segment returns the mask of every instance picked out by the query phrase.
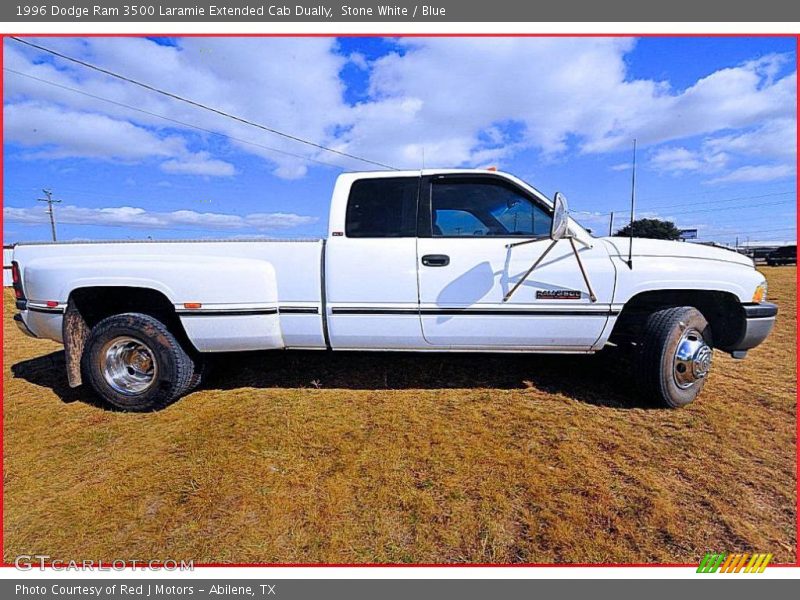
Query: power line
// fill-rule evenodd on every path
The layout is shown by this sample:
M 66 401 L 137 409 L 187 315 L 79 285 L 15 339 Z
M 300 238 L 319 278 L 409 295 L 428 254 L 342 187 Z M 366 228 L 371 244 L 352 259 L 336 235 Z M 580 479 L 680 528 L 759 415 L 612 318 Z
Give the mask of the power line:
M 757 199 L 787 195 L 797 193 L 794 191 L 784 191 L 786 192 L 781 192 L 758 195 L 736 197 L 709 201 L 687 203 L 674 205 L 664 205 L 649 207 L 648 210 L 652 210 L 670 208 L 678 208 L 686 206 L 692 206 L 714 204 L 731 202 L 743 200 Z
M 716 207 L 714 208 L 710 208 L 693 211 L 683 211 L 683 214 L 696 214 L 701 213 L 716 212 L 720 210 L 720 207 Z M 754 204 L 753 206 L 763 207 L 779 205 L 788 203 L 785 201 L 779 201 L 775 202 L 771 202 Z M 732 208 L 746 208 L 746 206 L 738 206 Z
M 76 58 L 64 54 L 54 50 L 14 36 L 9 36 L 12 40 L 82 66 L 162 95 L 257 128 L 279 136 L 345 157 L 391 170 L 399 170 L 389 165 L 337 150 L 276 129 L 204 104 L 131 78 Z
M 681 192 L 679 195 L 682 197 L 688 197 L 707 196 L 714 193 L 713 191 L 705 190 L 704 191 L 694 192 Z M 655 196 L 651 196 L 643 198 L 642 197 L 642 201 L 648 202 L 671 198 L 677 195 L 673 193 Z
M 169 226 L 156 227 L 152 227 L 146 230 L 131 225 L 126 223 L 108 223 L 86 222 L 85 223 L 66 221 L 62 220 L 62 225 L 69 225 L 85 227 L 120 228 L 132 231 L 142 230 L 144 235 L 150 235 L 155 232 L 182 231 L 209 233 L 209 231 L 218 232 L 222 235 L 225 234 L 238 234 L 239 232 L 257 231 L 260 229 L 256 227 L 227 228 L 219 228 L 215 229 L 211 228 L 203 228 L 187 226 L 180 224 L 173 224 Z M 41 223 L 35 223 L 27 222 L 22 225 L 41 225 Z M 261 230 L 269 231 L 269 228 Z M 253 234 L 257 236 L 262 234 Z
M 754 231 L 750 230 L 732 231 L 734 232 L 718 230 L 720 232 L 715 234 L 705 233 L 701 234 L 700 237 L 717 237 L 731 235 L 741 235 L 746 234 L 748 235 L 758 233 L 770 233 L 782 231 L 795 231 L 796 227 L 786 227 L 784 228 L 780 228 L 757 230 Z
M 342 166 L 332 163 L 278 149 L 240 138 L 208 129 L 130 105 L 93 94 L 61 84 L 8 68 L 4 67 L 4 71 L 43 83 L 88 97 L 168 121 L 183 126 L 195 129 L 203 132 L 257 147 L 280 154 L 344 170 Z
M 745 222 L 750 226 L 756 227 L 766 225 L 771 225 L 776 223 L 776 221 L 783 222 L 787 219 L 776 219 L 776 216 L 767 211 L 763 211 L 759 214 L 753 217 L 743 218 L 742 214 L 727 213 L 720 216 L 714 215 L 708 215 L 711 219 L 703 219 L 702 217 L 692 218 L 685 218 L 681 217 L 676 219 L 676 222 L 683 222 L 699 220 L 710 220 L 712 225 L 721 224 L 729 226 L 738 222 Z
M 795 195 L 796 191 L 785 191 L 775 193 L 756 195 L 734 197 L 704 202 L 656 206 L 639 208 L 640 212 L 647 212 L 659 210 L 662 212 L 669 209 L 679 209 L 685 207 L 700 205 L 717 204 L 721 204 L 738 201 L 759 199 L 766 198 L 790 195 Z M 597 217 L 608 216 L 613 212 L 617 212 L 622 209 L 614 209 L 614 211 L 604 212 L 582 211 L 572 211 L 576 213 L 586 214 Z M 725 207 L 728 208 L 746 208 L 750 206 L 759 206 L 770 205 L 767 203 L 752 203 L 743 206 Z M 692 214 L 696 212 L 708 212 L 707 208 L 698 210 L 682 210 L 682 214 Z M 724 207 L 718 207 L 710 210 L 717 210 Z M 785 203 L 789 201 L 782 201 L 781 203 Z

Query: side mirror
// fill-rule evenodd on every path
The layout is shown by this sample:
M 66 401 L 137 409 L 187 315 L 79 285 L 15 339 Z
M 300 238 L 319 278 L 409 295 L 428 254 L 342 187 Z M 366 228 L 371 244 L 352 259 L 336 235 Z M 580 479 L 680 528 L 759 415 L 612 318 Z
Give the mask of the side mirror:
M 556 192 L 554 199 L 554 206 L 550 237 L 553 241 L 561 239 L 566 235 L 568 228 L 568 209 L 566 197 L 560 192 Z

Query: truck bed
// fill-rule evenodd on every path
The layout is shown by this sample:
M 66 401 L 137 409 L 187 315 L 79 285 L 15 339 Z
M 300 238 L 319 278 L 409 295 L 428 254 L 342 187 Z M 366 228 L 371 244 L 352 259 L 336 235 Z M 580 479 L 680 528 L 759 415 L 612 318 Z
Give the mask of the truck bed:
M 24 317 L 29 327 L 39 335 L 61 340 L 61 319 L 71 292 L 76 289 L 96 286 L 147 287 L 162 293 L 175 308 L 190 339 L 197 349 L 204 352 L 280 348 L 326 348 L 322 322 L 322 264 L 324 239 L 256 240 L 199 240 L 26 243 L 15 244 L 13 259 L 22 266 L 28 305 Z

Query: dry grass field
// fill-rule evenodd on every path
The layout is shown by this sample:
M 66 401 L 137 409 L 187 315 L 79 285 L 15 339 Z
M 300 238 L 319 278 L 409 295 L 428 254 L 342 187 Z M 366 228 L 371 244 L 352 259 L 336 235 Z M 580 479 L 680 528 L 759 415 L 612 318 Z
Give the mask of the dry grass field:
M 88 391 L 68 389 L 59 345 L 22 336 L 10 321 L 14 303 L 7 289 L 4 298 L 4 561 L 21 554 L 45 553 L 56 559 L 192 559 L 196 562 L 454 563 L 697 562 L 707 550 L 773 552 L 776 562 L 795 561 L 796 508 L 796 268 L 762 268 L 770 282 L 770 298 L 782 308 L 777 327 L 768 343 L 738 362 L 717 353 L 712 377 L 699 401 L 680 411 L 650 409 L 624 391 L 603 356 L 589 357 L 289 353 L 264 353 L 222 357 L 201 389 L 158 414 L 122 414 L 97 406 Z

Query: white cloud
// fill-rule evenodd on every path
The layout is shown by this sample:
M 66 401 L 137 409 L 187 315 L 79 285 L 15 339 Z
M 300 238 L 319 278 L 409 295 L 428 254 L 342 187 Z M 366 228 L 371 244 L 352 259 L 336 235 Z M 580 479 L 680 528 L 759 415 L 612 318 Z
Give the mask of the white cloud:
M 481 134 L 511 121 L 519 125 L 521 139 L 494 136 L 488 147 L 507 146 L 516 142 L 519 148 L 532 147 L 550 154 L 564 151 L 568 135 L 596 136 L 601 123 L 610 124 L 614 96 L 622 89 L 630 89 L 637 95 L 639 86 L 626 84 L 623 54 L 634 45 L 631 39 L 475 39 L 416 38 L 401 41 L 405 52 L 391 54 L 375 61 L 370 75 L 370 92 L 373 100 L 356 106 L 356 125 L 344 136 L 352 150 L 377 154 L 382 160 L 403 166 L 419 166 L 420 148 L 424 145 L 428 164 L 446 165 L 475 163 L 474 154 L 488 148 L 481 140 Z M 502 150 L 495 150 L 495 155 L 502 158 Z
M 288 229 L 317 222 L 317 217 L 300 215 L 292 213 L 255 213 L 242 216 L 239 215 L 182 210 L 170 212 L 155 212 L 135 207 L 89 208 L 66 205 L 57 207 L 57 218 L 60 223 L 83 225 L 119 226 L 142 229 L 167 229 L 190 227 L 195 229 L 232 230 L 250 229 L 260 231 Z M 3 211 L 4 221 L 32 225 L 48 223 L 48 215 L 39 207 L 23 208 L 5 207 Z
M 37 148 L 36 156 L 48 158 L 81 157 L 88 158 L 104 158 L 118 160 L 139 160 L 152 157 L 170 157 L 184 149 L 181 140 L 176 137 L 161 138 L 142 128 L 125 121 L 114 119 L 104 115 L 66 110 L 54 106 L 32 103 L 6 104 L 4 110 L 4 135 L 6 141 Z
M 754 166 L 746 166 L 738 168 L 725 175 L 710 180 L 709 183 L 733 183 L 756 182 L 765 182 L 789 178 L 796 175 L 796 168 L 791 165 L 756 165 Z
M 796 120 L 788 118 L 778 118 L 766 122 L 757 128 L 734 134 L 707 139 L 703 145 L 713 152 L 733 152 L 743 155 L 794 162 L 797 150 L 796 129 Z
M 682 90 L 673 90 L 668 82 L 632 78 L 626 62 L 636 42 L 630 38 L 412 38 L 398 41 L 402 49 L 372 61 L 357 53 L 343 56 L 334 38 L 183 38 L 168 48 L 143 38 L 48 38 L 41 43 L 230 112 L 334 148 L 397 166 L 420 167 L 424 150 L 426 166 L 471 166 L 498 162 L 531 148 L 551 157 L 572 149 L 585 153 L 606 153 L 628 148 L 635 137 L 641 146 L 689 147 L 688 140 L 702 136 L 706 141 L 696 157 L 696 169 L 740 167 L 735 158 L 750 157 L 753 163 L 767 158 L 785 165 L 794 161 L 796 73 L 785 74 L 789 57 L 775 54 L 713 72 Z M 208 129 L 358 170 L 366 165 L 292 142 L 73 65 L 36 61 L 40 54 L 6 40 L 5 66 Z M 152 152 L 160 152 L 178 130 L 185 149 L 191 129 L 9 74 L 5 79 L 7 99 L 16 104 L 31 96 L 48 105 L 57 104 L 64 110 L 101 115 L 144 132 Z M 234 169 L 192 147 L 190 156 L 165 156 L 162 169 L 173 172 L 231 175 Z M 309 162 L 232 140 L 234 148 L 263 157 L 278 177 L 295 178 L 305 176 Z M 350 107 L 344 100 L 345 83 L 339 73 L 348 62 L 369 74 L 368 97 Z M 83 140 L 81 151 L 121 153 L 136 151 L 107 140 Z M 681 161 L 669 163 L 663 155 L 663 166 L 670 173 Z M 52 144 L 71 144 L 61 137 Z
M 653 151 L 648 165 L 657 171 L 678 175 L 692 171 L 718 175 L 705 182 L 711 184 L 754 182 L 764 182 L 790 177 L 795 174 L 796 140 L 794 119 L 779 118 L 770 120 L 755 128 L 740 130 L 733 134 L 704 138 L 695 151 L 682 147 L 663 146 Z M 731 165 L 733 156 L 738 158 L 738 165 Z M 755 160 L 761 164 L 740 164 Z
M 769 120 L 778 120 L 791 132 L 795 107 L 795 73 L 777 79 L 777 73 L 788 58 L 776 55 L 713 72 L 685 90 L 674 92 L 666 82 L 630 78 L 624 59 L 635 43 L 629 39 L 465 39 L 417 38 L 402 41 L 405 53 L 390 54 L 373 62 L 370 79 L 371 100 L 355 106 L 355 125 L 341 136 L 349 151 L 365 153 L 399 166 L 418 167 L 423 146 L 428 165 L 480 164 L 479 153 L 491 151 L 496 159 L 526 148 L 540 149 L 546 155 L 558 154 L 573 146 L 583 153 L 600 153 L 628 149 L 632 139 L 637 138 L 641 147 L 760 125 Z M 517 135 L 508 135 L 507 122 L 518 125 Z
M 711 172 L 718 171 L 726 166 L 729 160 L 729 154 L 722 152 L 714 152 L 705 147 L 698 151 L 693 151 L 683 147 L 662 147 L 653 152 L 648 165 L 658 171 L 670 173 L 677 175 L 686 172 L 696 171 Z
M 369 67 L 369 63 L 366 57 L 363 53 L 357 52 L 352 52 L 348 58 L 349 62 L 358 68 L 362 70 L 367 70 Z
M 693 171 L 702 167 L 703 163 L 698 153 L 694 152 L 682 147 L 669 147 L 660 149 L 654 153 L 650 160 L 650 164 L 657 170 L 672 171 L 670 172 Z
M 769 119 L 795 119 L 796 72 L 774 81 L 775 69 L 787 60 L 785 56 L 771 55 L 764 58 L 714 72 L 682 92 L 674 94 L 666 89 L 653 88 L 650 97 L 624 98 L 625 106 L 618 106 L 617 125 L 588 140 L 584 147 L 585 151 L 603 151 L 624 147 L 635 137 L 644 145 L 654 144 L 731 129 L 736 129 L 758 125 Z
M 702 142 L 702 150 L 706 156 L 722 156 L 726 158 L 736 156 L 749 163 L 732 168 L 726 173 L 710 179 L 706 183 L 715 184 L 756 182 L 766 182 L 793 177 L 796 173 L 796 155 L 797 151 L 796 128 L 796 120 L 792 118 L 777 118 L 766 121 L 757 127 L 722 136 L 708 138 Z M 752 164 L 753 160 L 761 164 Z
M 344 85 L 338 75 L 348 58 L 336 53 L 337 41 L 332 38 L 184 38 L 177 40 L 177 46 L 162 46 L 144 38 L 48 38 L 40 41 L 44 45 L 166 89 L 211 106 L 321 144 L 335 144 L 335 129 L 349 124 L 349 110 L 343 100 Z M 267 133 L 235 121 L 62 61 L 56 61 L 57 67 L 40 61 L 41 53 L 7 40 L 5 44 L 4 66 L 146 111 L 255 143 L 355 168 L 358 163 L 312 148 Z M 42 102 L 79 112 L 99 113 L 156 132 L 166 130 L 194 135 L 196 130 L 149 115 L 7 73 L 5 77 L 5 100 L 14 102 L 33 97 Z M 230 141 L 233 147 L 269 160 L 278 176 L 290 178 L 303 176 L 309 167 L 308 162 L 237 141 Z M 197 168 L 200 158 L 181 161 L 169 163 L 168 170 L 184 172 Z M 202 170 L 229 174 L 230 170 L 216 165 L 204 165 Z
M 621 163 L 610 166 L 610 170 L 615 171 L 622 171 L 631 170 L 632 168 L 632 163 L 628 162 L 624 162 L 626 163 Z
M 183 138 L 175 135 L 159 136 L 155 133 L 130 122 L 99 114 L 64 109 L 57 106 L 28 102 L 4 105 L 4 135 L 6 141 L 37 149 L 27 155 L 32 158 L 46 158 L 53 159 L 74 157 L 134 162 L 150 159 L 168 159 L 160 165 L 165 172 L 214 176 L 229 176 L 235 173 L 234 167 L 229 163 L 211 158 L 209 153 L 203 151 L 195 153 L 189 151 Z
M 184 156 L 177 159 L 168 160 L 161 164 L 161 169 L 168 173 L 175 173 L 199 175 L 212 176 L 231 176 L 235 174 L 235 169 L 233 165 L 224 161 L 212 158 L 208 152 L 201 151 L 197 153 Z

